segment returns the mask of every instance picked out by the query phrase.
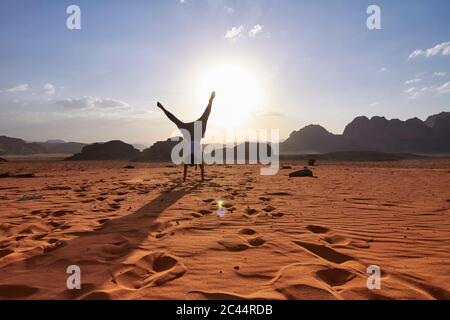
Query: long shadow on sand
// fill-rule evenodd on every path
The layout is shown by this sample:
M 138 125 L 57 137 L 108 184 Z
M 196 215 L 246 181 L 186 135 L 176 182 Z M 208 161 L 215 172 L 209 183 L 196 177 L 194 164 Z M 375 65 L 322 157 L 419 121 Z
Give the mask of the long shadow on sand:
M 112 273 L 134 250 L 139 249 L 139 245 L 149 237 L 150 233 L 164 227 L 157 220 L 161 213 L 186 195 L 196 190 L 201 185 L 183 186 L 177 184 L 170 189 L 162 192 L 154 199 L 136 211 L 128 215 L 107 221 L 102 227 L 94 231 L 83 232 L 75 234 L 77 237 L 52 250 L 3 266 L 0 275 L 0 298 L 23 298 L 44 299 L 50 298 L 64 299 L 79 298 L 102 287 L 107 281 L 113 281 Z M 77 265 L 81 268 L 82 278 L 82 290 L 67 290 L 66 283 L 68 276 L 66 270 L 69 265 Z

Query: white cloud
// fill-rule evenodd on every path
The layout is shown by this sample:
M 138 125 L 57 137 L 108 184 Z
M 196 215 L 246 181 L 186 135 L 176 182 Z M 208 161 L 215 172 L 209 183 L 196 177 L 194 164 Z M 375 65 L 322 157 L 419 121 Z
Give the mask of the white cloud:
M 417 90 L 415 89 L 417 88 L 413 87 L 411 88 L 410 88 L 406 90 L 405 89 L 405 93 L 408 93 L 409 94 Z
M 450 41 L 446 42 L 444 42 L 435 46 L 436 47 L 431 48 L 426 50 L 426 56 L 428 57 L 440 54 L 445 55 L 450 55 Z
M 46 83 L 43 87 L 44 93 L 47 95 L 54 95 L 56 93 L 56 89 L 55 89 L 54 85 L 53 85 L 50 83 Z
M 230 40 L 235 41 L 242 37 L 244 32 L 245 32 L 245 28 L 241 25 L 238 27 L 234 27 L 226 32 L 225 38 Z
M 254 37 L 263 30 L 263 26 L 258 24 L 256 25 L 249 31 L 249 35 L 250 37 Z
M 242 38 L 248 37 L 253 38 L 254 38 L 259 34 L 263 32 L 264 26 L 259 24 L 255 24 L 247 34 L 245 27 L 243 25 L 237 26 L 239 27 L 234 27 L 226 31 L 225 38 L 230 40 L 234 42 Z M 265 32 L 265 37 L 270 40 L 271 36 L 270 32 Z
M 107 98 L 103 99 L 87 96 L 82 98 L 70 99 L 59 100 L 55 102 L 64 107 L 72 109 L 91 109 L 96 108 L 107 109 L 128 108 L 131 106 L 127 103 L 116 99 Z
M 407 85 L 420 82 L 422 80 L 419 78 L 414 78 L 416 79 L 412 79 L 405 81 L 405 85 Z
M 437 93 L 441 94 L 445 94 L 450 92 L 450 82 L 447 82 L 445 83 L 439 87 L 437 89 Z
M 235 13 L 235 9 L 231 7 L 225 6 L 224 5 L 224 9 L 226 13 L 231 15 Z
M 408 96 L 409 99 L 414 99 L 418 98 L 424 94 L 432 88 L 427 87 L 423 87 L 419 89 L 415 88 L 417 87 L 413 87 L 406 90 L 405 91 L 405 92 Z
M 9 92 L 13 93 L 18 92 L 24 92 L 29 90 L 30 88 L 31 87 L 27 84 L 20 84 L 13 87 L 5 89 L 5 92 Z
M 413 59 L 420 56 L 424 55 L 424 51 L 420 49 L 417 49 L 409 55 L 408 59 Z
M 446 76 L 446 72 L 434 72 L 433 77 L 442 77 Z
M 408 59 L 413 59 L 421 56 L 430 57 L 442 54 L 443 55 L 450 55 L 450 41 L 449 41 L 438 44 L 431 48 L 423 50 L 424 49 L 417 49 L 409 55 Z

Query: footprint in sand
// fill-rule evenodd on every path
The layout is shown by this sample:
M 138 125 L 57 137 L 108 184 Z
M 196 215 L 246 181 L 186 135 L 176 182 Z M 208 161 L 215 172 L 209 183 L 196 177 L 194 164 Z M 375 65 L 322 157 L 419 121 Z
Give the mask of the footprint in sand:
M 266 206 L 265 208 L 261 209 L 267 213 L 269 213 L 275 210 L 276 208 L 270 205 Z
M 249 244 L 244 242 L 245 240 L 240 237 L 236 235 L 227 235 L 222 238 L 222 239 L 217 242 L 222 246 L 228 251 L 235 252 L 242 251 L 246 250 L 250 248 Z
M 270 216 L 277 218 L 279 218 L 283 216 L 284 216 L 284 214 L 280 212 L 273 212 L 275 213 L 270 213 Z
M 336 251 L 324 245 L 319 245 L 311 243 L 298 241 L 294 241 L 294 243 L 300 246 L 312 254 L 324 260 L 338 264 L 341 264 L 348 261 L 354 260 L 354 258 L 345 254 Z
M 212 213 L 213 211 L 206 209 L 200 209 L 202 210 L 198 210 L 198 211 L 191 214 L 194 218 L 199 218 L 203 217 Z
M 111 211 L 115 211 L 120 209 L 121 207 L 121 205 L 117 203 L 110 203 L 109 206 L 111 209 Z
M 0 259 L 14 252 L 13 250 L 9 249 L 4 249 L 0 250 Z
M 46 225 L 43 223 L 36 223 L 34 224 L 29 226 L 25 228 L 18 232 L 18 234 L 23 235 L 34 235 L 43 233 L 47 234 L 50 230 L 52 228 L 50 228 Z
M 258 210 L 253 208 L 248 207 L 245 209 L 245 213 L 248 215 L 254 215 L 258 213 L 259 212 Z
M 56 229 L 60 227 L 65 223 L 61 222 L 58 222 L 51 220 L 47 223 L 51 226 Z
M 369 242 L 362 240 L 351 240 L 351 241 L 339 235 L 329 235 L 331 236 L 326 236 L 320 239 L 322 240 L 337 248 L 345 248 L 352 247 L 361 249 L 365 249 L 370 248 L 370 246 Z
M 55 217 L 60 217 L 64 216 L 68 214 L 72 214 L 76 212 L 73 210 L 60 210 L 56 211 L 50 214 Z
M 227 250 L 230 251 L 243 251 L 253 247 L 258 247 L 264 245 L 266 241 L 264 240 L 262 236 L 258 236 L 256 231 L 252 229 L 247 228 L 239 230 L 238 235 L 227 235 L 217 242 Z
M 249 236 L 257 234 L 258 233 L 254 230 L 249 228 L 245 228 L 243 229 L 242 229 L 238 232 L 239 234 Z
M 266 241 L 261 237 L 259 236 L 252 238 L 248 240 L 248 243 L 254 247 L 258 247 L 264 245 Z
M 122 257 L 128 254 L 131 250 L 132 246 L 127 239 L 119 235 L 115 235 L 111 237 L 109 236 L 102 240 L 102 244 L 96 244 L 89 247 L 89 248 L 85 251 L 95 255 L 96 257 L 101 258 L 105 261 L 111 261 Z
M 248 228 L 243 228 L 245 229 L 241 229 L 238 233 L 243 236 L 247 238 L 247 241 L 251 246 L 256 247 L 262 246 L 266 242 L 263 238 L 262 236 L 258 236 L 256 231 L 252 229 Z
M 113 276 L 113 282 L 126 289 L 133 290 L 137 290 L 144 287 L 148 287 L 159 286 L 176 279 L 184 275 L 187 269 L 178 257 L 174 256 L 162 251 L 149 254 L 141 258 L 134 263 L 127 264 L 123 270 L 117 275 Z
M 325 268 L 327 269 L 323 269 L 316 272 L 317 277 L 323 281 L 327 284 L 332 287 L 336 286 L 340 286 L 345 284 L 355 278 L 356 276 L 355 274 L 343 269 L 337 268 Z
M 309 225 L 305 228 L 308 230 L 312 232 L 313 233 L 321 234 L 329 232 L 329 229 L 325 227 L 316 225 Z
M 97 231 L 102 229 L 104 228 L 106 223 L 112 219 L 106 218 L 104 218 L 102 219 L 97 220 L 97 221 L 99 225 L 95 230 Z
M 51 239 L 49 240 L 48 241 L 48 245 L 43 248 L 43 252 L 46 253 L 53 251 L 62 247 L 65 245 L 65 242 L 57 239 Z

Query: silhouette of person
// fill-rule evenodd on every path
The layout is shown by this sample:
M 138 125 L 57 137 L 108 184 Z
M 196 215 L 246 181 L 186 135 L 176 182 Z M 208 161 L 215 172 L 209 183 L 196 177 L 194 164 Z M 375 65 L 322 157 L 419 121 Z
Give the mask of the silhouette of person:
M 213 101 L 215 97 L 215 92 L 212 92 L 209 101 L 208 105 L 205 110 L 201 117 L 197 120 L 193 122 L 186 123 L 181 121 L 175 116 L 164 108 L 160 102 L 157 103 L 157 107 L 161 109 L 165 114 L 178 128 L 182 132 L 184 139 L 189 140 L 188 143 L 190 143 L 190 155 L 184 155 L 184 162 L 183 179 L 185 182 L 189 165 L 192 166 L 199 164 L 201 171 L 201 175 L 202 183 L 204 180 L 204 169 L 203 154 L 201 144 L 201 140 L 205 135 L 207 124 L 211 111 Z M 196 135 L 195 129 L 201 127 L 201 134 L 200 136 L 198 131 Z

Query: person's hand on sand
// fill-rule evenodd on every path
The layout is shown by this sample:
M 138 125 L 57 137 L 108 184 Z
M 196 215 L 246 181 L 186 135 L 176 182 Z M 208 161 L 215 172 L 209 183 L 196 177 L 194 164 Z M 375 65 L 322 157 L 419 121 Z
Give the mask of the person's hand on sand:
M 216 94 L 215 91 L 213 91 L 210 98 L 210 101 L 213 101 L 215 97 Z

